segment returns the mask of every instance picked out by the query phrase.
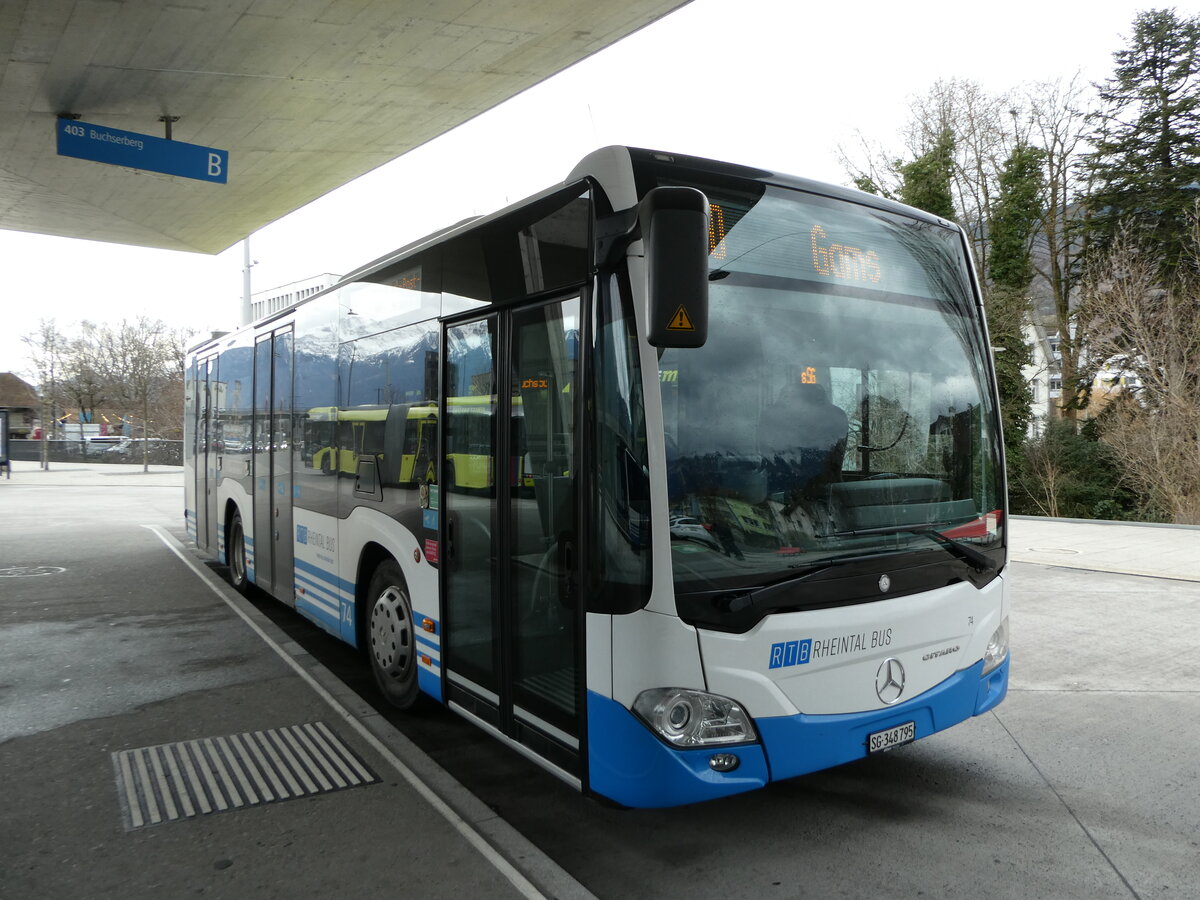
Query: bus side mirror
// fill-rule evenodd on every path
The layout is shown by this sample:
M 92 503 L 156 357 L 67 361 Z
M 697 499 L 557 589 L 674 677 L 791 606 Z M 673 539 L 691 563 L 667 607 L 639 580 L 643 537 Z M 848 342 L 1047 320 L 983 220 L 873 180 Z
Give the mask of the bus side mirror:
M 650 191 L 640 203 L 638 212 L 647 274 L 647 314 L 649 344 L 661 348 L 698 348 L 706 343 L 708 322 L 709 203 L 704 193 L 694 188 L 678 187 L 659 187 Z

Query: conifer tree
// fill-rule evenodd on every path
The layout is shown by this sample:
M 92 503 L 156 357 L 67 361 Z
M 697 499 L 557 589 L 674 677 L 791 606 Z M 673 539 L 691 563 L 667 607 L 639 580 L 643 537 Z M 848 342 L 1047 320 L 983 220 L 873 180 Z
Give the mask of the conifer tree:
M 1022 327 L 1028 319 L 1031 304 L 1029 290 L 1035 273 L 1030 257 L 1032 239 L 1039 226 L 1042 213 L 1043 167 L 1046 153 L 1038 148 L 1019 143 L 1007 160 L 998 180 L 999 193 L 991 215 L 991 250 L 989 258 L 990 278 L 986 307 L 991 343 L 998 351 L 994 357 L 1000 396 L 1006 448 L 1011 469 L 1017 463 L 1024 443 L 1031 412 L 1032 391 L 1021 370 L 1032 362 L 1031 348 L 1023 334 Z
M 904 203 L 951 221 L 955 219 L 955 206 L 951 186 L 953 175 L 953 156 L 955 140 L 951 130 L 947 128 L 940 133 L 932 146 L 921 156 L 909 163 L 901 165 L 899 169 L 902 180 L 897 199 Z
M 1146 246 L 1156 247 L 1168 272 L 1177 265 L 1185 250 L 1187 213 L 1200 192 L 1200 17 L 1180 18 L 1174 10 L 1152 10 L 1137 15 L 1128 47 L 1115 53 L 1115 72 L 1100 88 L 1101 109 L 1091 116 L 1093 150 L 1085 159 L 1085 170 L 1092 184 L 1088 206 L 1088 234 L 1098 252 L 1108 249 L 1125 222 L 1129 222 Z

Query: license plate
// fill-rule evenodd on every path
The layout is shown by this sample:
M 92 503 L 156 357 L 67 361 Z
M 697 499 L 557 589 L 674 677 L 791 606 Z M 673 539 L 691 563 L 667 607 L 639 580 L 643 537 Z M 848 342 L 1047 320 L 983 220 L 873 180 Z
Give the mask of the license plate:
M 915 722 L 910 721 L 886 730 L 870 734 L 867 741 L 868 754 L 872 754 L 886 751 L 911 742 L 915 740 Z

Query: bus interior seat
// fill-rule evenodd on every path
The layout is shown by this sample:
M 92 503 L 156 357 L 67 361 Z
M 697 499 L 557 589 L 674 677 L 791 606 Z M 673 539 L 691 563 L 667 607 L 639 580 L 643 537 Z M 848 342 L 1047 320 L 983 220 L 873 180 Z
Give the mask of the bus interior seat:
M 823 493 L 826 485 L 840 480 L 849 433 L 849 420 L 844 410 L 829 399 L 825 386 L 818 383 L 793 382 L 785 386 L 770 405 L 763 408 L 759 418 L 759 449 L 769 476 L 769 492 L 816 497 Z

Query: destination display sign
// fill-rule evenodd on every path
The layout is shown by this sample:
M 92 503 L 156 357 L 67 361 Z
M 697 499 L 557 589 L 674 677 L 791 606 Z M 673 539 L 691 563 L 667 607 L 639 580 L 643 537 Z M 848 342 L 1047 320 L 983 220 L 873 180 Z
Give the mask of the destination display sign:
M 928 221 L 773 186 L 758 197 L 723 200 L 718 187 L 703 186 L 710 198 L 710 267 L 716 272 L 740 272 L 759 276 L 795 278 L 846 288 L 873 290 L 939 301 L 947 299 L 950 283 L 965 285 L 969 277 L 958 254 L 960 237 L 952 230 Z
M 57 119 L 57 155 L 222 184 L 227 183 L 229 156 L 228 151 L 126 131 L 64 118 Z

